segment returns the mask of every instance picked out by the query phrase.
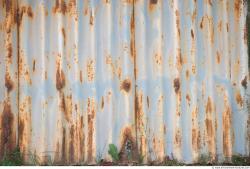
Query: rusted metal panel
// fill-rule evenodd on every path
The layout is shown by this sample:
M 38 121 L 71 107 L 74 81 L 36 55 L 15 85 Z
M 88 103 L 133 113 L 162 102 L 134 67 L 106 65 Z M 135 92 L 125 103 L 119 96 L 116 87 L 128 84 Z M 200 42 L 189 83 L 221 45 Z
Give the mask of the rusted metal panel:
M 12 151 L 16 147 L 17 143 L 17 130 L 18 108 L 18 82 L 17 84 L 18 79 L 17 62 L 18 64 L 17 55 L 17 14 L 17 5 L 16 1 L 10 1 L 12 2 L 1 0 L 0 3 L 0 52 L 0 94 L 1 92 L 0 99 L 0 159 L 6 154 Z
M 30 157 L 37 157 L 40 163 L 52 160 L 57 164 L 95 164 L 99 159 L 112 160 L 108 154 L 108 144 L 113 143 L 118 147 L 122 161 L 135 160 L 143 156 L 143 163 L 160 162 L 169 157 L 187 163 L 197 162 L 200 155 L 209 155 L 212 160 L 228 160 L 233 154 L 249 155 L 250 147 L 250 121 L 248 104 L 250 92 L 247 50 L 246 25 L 247 6 L 245 1 L 239 0 L 218 1 L 214 0 L 113 0 L 56 0 L 52 1 L 38 0 L 19 0 L 14 3 L 18 8 L 18 19 L 7 16 L 9 7 L 3 3 L 0 15 L 2 37 L 0 43 L 0 48 L 5 51 L 0 64 L 1 72 L 10 72 L 0 74 L 2 85 L 1 110 L 2 118 L 6 115 L 8 123 L 2 119 L 0 125 L 5 124 L 6 129 L 1 129 L 1 139 L 12 134 L 14 141 L 15 130 L 18 125 L 18 142 L 26 163 L 32 163 Z M 12 41 L 12 62 L 8 63 L 10 54 L 8 50 Z M 16 16 L 14 6 L 10 16 Z M 5 112 L 11 108 L 11 116 Z M 7 140 L 3 146 L 7 146 L 11 140 Z M 11 29 L 6 29 L 11 21 Z M 6 77 L 13 80 L 5 82 Z

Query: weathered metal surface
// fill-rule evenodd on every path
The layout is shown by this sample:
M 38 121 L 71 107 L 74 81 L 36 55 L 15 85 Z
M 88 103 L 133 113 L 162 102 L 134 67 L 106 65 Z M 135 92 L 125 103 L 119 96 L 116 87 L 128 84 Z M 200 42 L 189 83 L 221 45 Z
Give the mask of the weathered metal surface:
M 247 6 L 245 1 L 237 0 L 190 0 L 186 1 L 168 0 L 58 0 L 51 1 L 39 0 L 18 0 L 16 1 L 2 1 L 0 14 L 1 28 L 0 50 L 2 49 L 0 66 L 1 92 L 6 94 L 1 95 L 1 147 L 16 146 L 16 129 L 18 124 L 18 142 L 26 162 L 31 163 L 30 157 L 38 156 L 40 162 L 53 161 L 60 164 L 93 164 L 99 159 L 112 160 L 108 154 L 108 144 L 113 143 L 118 147 L 122 161 L 126 162 L 130 151 L 132 160 L 144 157 L 144 163 L 163 161 L 168 156 L 187 163 L 196 162 L 201 154 L 209 155 L 213 159 L 223 160 L 228 159 L 234 154 L 249 155 L 250 150 L 250 119 L 247 104 L 249 100 L 249 82 L 246 27 Z M 18 16 L 14 8 L 18 5 Z M 5 2 L 11 2 L 7 6 Z
M 18 61 L 17 58 L 17 14 L 17 4 L 15 0 L 10 2 L 1 0 L 0 3 L 0 52 L 0 98 L 0 158 L 14 149 L 17 143 L 17 130 L 18 108 L 18 86 L 17 79 L 18 75 L 17 66 Z

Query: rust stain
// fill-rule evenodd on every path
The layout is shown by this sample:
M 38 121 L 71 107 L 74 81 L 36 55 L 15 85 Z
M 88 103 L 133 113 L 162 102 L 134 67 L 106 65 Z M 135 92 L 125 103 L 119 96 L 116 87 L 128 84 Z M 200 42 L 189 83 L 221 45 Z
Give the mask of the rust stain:
M 241 10 L 241 8 L 242 0 L 235 0 L 234 3 L 234 13 L 236 21 L 239 22 L 240 17 L 241 13 L 242 8 Z
M 131 16 L 130 27 L 131 34 L 130 37 L 130 56 L 132 61 L 134 62 L 136 58 L 136 53 L 135 38 L 135 22 L 134 9 Z M 134 69 L 134 73 L 136 77 L 136 73 Z
M 243 100 L 239 91 L 236 93 L 236 100 L 237 104 L 239 104 L 242 108 L 243 106 Z
M 94 24 L 94 20 L 92 12 L 91 11 L 89 22 L 89 23 L 92 27 Z
M 35 72 L 36 66 L 36 60 L 34 58 L 33 63 L 33 72 Z
M 177 129 L 174 137 L 174 143 L 176 147 L 177 145 L 177 148 L 180 148 L 182 143 L 182 140 L 181 133 L 180 129 Z
M 215 135 L 212 119 L 212 110 L 213 112 L 212 106 L 212 102 L 210 97 L 208 97 L 206 108 L 206 117 L 205 121 L 206 131 L 207 141 L 208 147 L 210 154 L 212 157 L 213 158 L 214 158 L 215 152 Z
M 220 20 L 218 24 L 218 28 L 219 32 L 222 32 L 222 28 L 223 24 L 222 25 L 222 20 Z
M 221 56 L 219 52 L 220 51 L 216 51 L 216 60 L 219 65 L 221 60 Z
M 94 132 L 95 128 L 94 124 L 95 116 L 95 103 L 93 99 L 88 98 L 88 104 L 87 102 L 88 106 L 87 110 L 88 116 L 88 122 L 87 120 L 88 126 L 88 138 L 87 142 L 88 146 L 87 148 L 88 160 L 90 162 L 92 162 L 93 158 L 93 153 L 94 149 L 93 151 L 94 146 L 93 142 L 94 138 Z
M 190 74 L 188 69 L 187 71 L 186 69 L 186 78 L 189 79 Z
M 70 160 L 71 164 L 72 162 L 73 164 L 76 158 L 75 157 L 75 140 L 74 142 L 75 138 L 75 129 L 74 125 L 71 125 L 70 130 L 70 147 L 69 148 Z
M 120 89 L 126 92 L 127 93 L 129 93 L 131 89 L 132 83 L 131 85 L 131 80 L 130 79 L 127 79 L 123 80 L 123 81 L 120 86 Z
M 246 89 L 247 89 L 247 76 L 245 76 L 245 78 L 241 81 L 241 85 Z
M 62 135 L 62 143 L 61 147 L 62 145 L 61 149 L 62 157 L 62 162 L 67 162 L 67 157 L 66 156 L 67 152 L 66 149 L 67 151 L 66 142 L 66 130 L 63 126 Z
M 203 29 L 204 23 L 204 16 L 203 16 L 201 21 L 200 24 L 200 29 Z
M 126 127 L 123 129 L 122 136 L 121 147 L 119 155 L 120 156 L 120 160 L 123 162 L 127 162 L 129 160 L 128 157 L 130 154 L 131 159 L 136 160 L 137 160 L 138 156 L 137 146 L 136 145 L 136 141 L 132 134 L 132 131 L 130 127 Z
M 72 111 L 72 95 L 68 96 L 65 98 L 65 96 L 63 92 L 60 92 L 60 96 L 61 100 L 60 106 L 61 110 L 64 114 L 65 119 L 69 122 L 70 120 L 71 115 Z
M 65 14 L 67 11 L 67 6 L 64 0 L 56 0 L 55 2 L 55 6 L 53 8 L 53 13 L 60 13 Z
M 193 40 L 194 38 L 194 33 L 192 28 L 191 30 L 191 36 Z
M 192 146 L 193 150 L 197 153 L 200 148 L 201 141 L 201 137 L 199 129 L 197 120 L 198 116 L 198 108 L 196 107 L 194 111 L 192 113 Z
M 7 57 L 11 62 L 12 58 L 12 44 L 10 43 L 8 43 L 6 48 L 7 50 Z
M 149 109 L 150 104 L 149 97 L 147 95 L 147 106 Z
M 80 70 L 80 80 L 81 84 L 83 81 L 83 77 L 82 70 Z
M 87 73 L 88 81 L 90 82 L 94 80 L 95 76 L 95 64 L 93 59 L 89 59 L 87 63 Z
M 176 19 L 176 27 L 178 32 L 177 36 L 178 34 L 178 38 L 179 40 L 181 36 L 179 35 L 181 35 L 180 28 L 180 14 L 178 10 L 175 11 Z
M 191 99 L 189 95 L 189 94 L 186 95 L 186 100 L 188 101 L 189 107 L 190 105 Z
M 14 86 L 14 82 L 12 81 L 9 73 L 7 72 L 6 71 L 5 78 L 5 86 L 7 89 L 8 93 L 11 92 Z
M 1 152 L 0 156 L 3 157 L 4 153 L 10 153 L 15 147 L 16 146 L 14 125 L 14 116 L 12 113 L 10 104 L 7 102 L 5 102 L 4 105 L 3 111 L 1 117 L 1 143 L 0 148 L 1 146 Z
M 61 29 L 61 30 L 63 37 L 63 43 L 65 47 L 66 45 L 66 40 L 67 42 L 66 37 L 66 33 L 64 28 Z
M 174 86 L 176 95 L 179 91 L 180 87 L 180 82 L 179 78 L 175 78 L 174 81 Z
M 158 2 L 158 0 L 150 0 L 149 3 L 149 11 L 153 11 Z
M 105 108 L 104 107 L 104 97 L 102 95 L 101 102 L 101 109 Z
M 63 70 L 62 70 L 58 67 L 56 74 L 56 87 L 58 91 L 61 91 L 65 86 L 65 76 Z
M 31 7 L 29 6 L 27 9 L 27 15 L 31 18 L 33 18 L 33 12 Z
M 223 153 L 225 157 L 230 157 L 232 152 L 231 151 L 232 146 L 230 141 L 231 139 L 231 133 L 230 135 L 231 127 L 231 112 L 229 107 L 227 106 L 226 105 L 226 109 L 223 113 Z

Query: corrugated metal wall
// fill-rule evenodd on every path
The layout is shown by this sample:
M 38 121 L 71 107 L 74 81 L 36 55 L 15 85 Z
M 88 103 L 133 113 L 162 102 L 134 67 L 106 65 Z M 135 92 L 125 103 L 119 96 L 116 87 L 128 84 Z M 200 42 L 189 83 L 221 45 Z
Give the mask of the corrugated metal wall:
M 250 118 L 248 105 L 249 99 L 249 82 L 246 25 L 247 1 L 237 0 L 190 0 L 186 1 L 176 0 L 57 0 L 50 1 L 42 0 L 1 0 L 0 19 L 0 92 L 0 116 L 1 156 L 16 145 L 19 145 L 27 163 L 35 156 L 41 162 L 50 160 L 60 164 L 93 164 L 99 159 L 112 160 L 108 154 L 108 144 L 113 143 L 119 148 L 122 161 L 127 162 L 129 152 L 133 161 L 142 156 L 146 164 L 152 161 L 160 162 L 167 156 L 188 163 L 194 162 L 202 155 L 209 155 L 212 159 L 225 160 L 234 154 L 249 155 L 250 150 Z

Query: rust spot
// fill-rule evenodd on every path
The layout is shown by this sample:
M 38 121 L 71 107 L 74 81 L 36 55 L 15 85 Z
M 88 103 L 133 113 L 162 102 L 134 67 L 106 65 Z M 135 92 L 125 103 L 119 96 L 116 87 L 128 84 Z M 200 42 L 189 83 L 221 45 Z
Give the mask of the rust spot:
M 56 87 L 58 91 L 59 89 L 59 91 L 64 88 L 65 84 L 65 76 L 63 71 L 58 68 L 56 74 Z
M 10 61 L 12 58 L 12 44 L 10 42 L 7 46 L 7 57 Z
M 35 72 L 36 66 L 36 60 L 33 60 L 33 72 Z
M 5 102 L 3 110 L 1 117 L 1 132 L 2 130 L 1 137 L 1 157 L 4 153 L 8 153 L 10 152 L 14 149 L 15 145 L 15 141 L 14 124 L 14 116 L 11 111 L 11 107 L 9 103 Z
M 243 100 L 240 93 L 238 91 L 236 94 L 236 100 L 237 104 L 239 104 L 242 108 L 243 104 Z
M 228 33 L 229 31 L 229 24 L 227 22 L 226 27 Z
M 176 27 L 178 31 L 178 40 L 180 37 L 180 33 L 181 35 L 180 28 L 180 14 L 178 10 L 175 11 L 176 19 Z
M 65 47 L 66 45 L 66 33 L 64 28 L 61 29 L 61 30 L 63 37 L 63 43 Z
M 180 87 L 180 82 L 179 78 L 175 78 L 174 81 L 174 86 L 176 95 L 179 91 Z
M 219 65 L 220 63 L 221 60 L 220 59 L 221 57 L 219 51 L 216 51 L 216 60 Z
M 53 8 L 53 13 L 58 13 L 56 12 L 64 14 L 67 12 L 67 8 L 66 4 L 64 0 L 56 0 L 55 2 L 55 6 Z
M 194 38 L 194 33 L 192 28 L 191 30 L 191 36 L 193 40 Z
M 153 11 L 155 7 L 157 4 L 158 0 L 150 0 L 149 3 L 149 11 Z
M 5 86 L 7 89 L 8 93 L 11 92 L 14 86 L 14 82 L 12 81 L 10 76 L 8 72 L 6 72 L 5 77 Z
M 188 93 L 186 96 L 186 101 L 187 99 L 189 106 L 190 104 L 191 99 Z
M 130 79 L 127 79 L 123 80 L 123 81 L 120 86 L 120 89 L 125 91 L 125 92 L 129 93 L 131 89 L 131 80 Z
M 158 0 L 150 0 L 150 4 L 157 4 Z
M 246 89 L 247 89 L 247 76 L 245 76 L 245 78 L 241 81 L 241 85 Z

